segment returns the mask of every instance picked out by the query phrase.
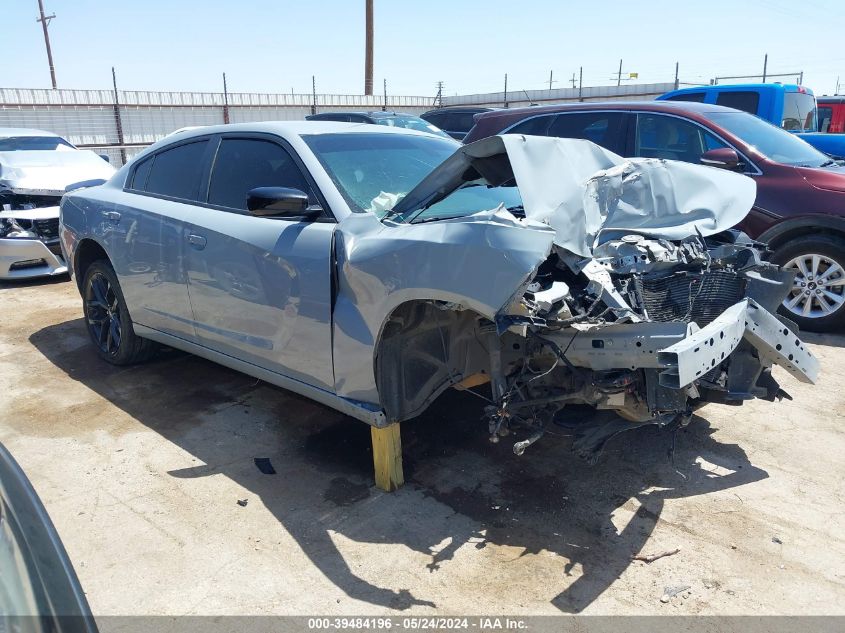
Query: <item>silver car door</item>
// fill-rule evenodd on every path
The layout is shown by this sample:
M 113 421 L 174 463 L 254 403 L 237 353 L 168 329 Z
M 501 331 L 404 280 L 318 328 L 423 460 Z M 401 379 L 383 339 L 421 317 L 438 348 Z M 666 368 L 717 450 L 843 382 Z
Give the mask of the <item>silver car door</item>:
M 206 347 L 322 388 L 334 390 L 331 346 L 332 246 L 335 221 L 326 214 L 316 219 L 286 219 L 250 216 L 246 211 L 247 192 L 253 188 L 267 186 L 296 188 L 307 192 L 314 203 L 318 202 L 311 184 L 293 153 L 272 137 L 224 137 L 219 142 L 208 184 L 207 204 L 189 230 L 187 267 L 189 279 L 189 293 L 199 342 Z
M 140 162 L 129 176 L 122 202 L 106 214 L 105 221 L 113 226 L 109 239 L 114 265 L 133 320 L 137 323 L 191 341 L 196 341 L 191 308 L 187 293 L 185 262 L 187 229 L 192 220 L 209 147 L 208 137 L 168 147 Z

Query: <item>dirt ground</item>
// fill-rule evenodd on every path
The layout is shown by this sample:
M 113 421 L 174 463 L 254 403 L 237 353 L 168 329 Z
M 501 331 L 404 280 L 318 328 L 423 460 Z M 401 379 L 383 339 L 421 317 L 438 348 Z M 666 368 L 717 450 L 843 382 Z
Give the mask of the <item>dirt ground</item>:
M 740 408 L 708 405 L 683 432 L 636 429 L 613 439 L 596 467 L 574 458 L 561 428 L 516 458 L 508 441 L 490 444 L 480 418 L 483 402 L 466 393 L 450 392 L 422 417 L 402 427 L 407 485 L 396 493 L 384 494 L 373 487 L 368 427 L 339 413 L 201 359 L 172 351 L 145 365 L 118 370 L 98 360 L 86 335 L 75 285 L 63 280 L 0 286 L 0 438 L 28 473 L 63 539 L 95 614 L 376 614 L 400 612 L 426 614 L 845 614 L 845 441 L 844 336 L 804 336 L 821 360 L 823 373 L 819 386 L 801 385 L 782 372 L 777 375 L 794 400 L 775 404 L 755 401 Z M 678 548 L 680 552 L 647 565 L 631 558 Z M 277 474 L 262 474 L 253 459 L 269 458 Z M 660 599 L 666 587 L 690 587 L 664 604 Z

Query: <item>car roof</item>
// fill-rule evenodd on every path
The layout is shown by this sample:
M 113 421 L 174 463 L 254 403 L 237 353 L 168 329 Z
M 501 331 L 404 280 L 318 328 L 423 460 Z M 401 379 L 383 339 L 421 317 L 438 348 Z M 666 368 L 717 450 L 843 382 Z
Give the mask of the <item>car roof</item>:
M 447 112 L 475 110 L 482 111 L 487 111 L 496 110 L 497 108 L 491 106 L 475 105 L 466 105 L 445 106 L 440 108 L 435 108 L 428 111 L 425 114 L 436 112 Z
M 417 115 L 393 111 L 386 111 L 378 110 L 376 111 L 339 111 L 323 112 L 312 115 L 305 118 L 314 117 L 336 115 L 353 115 L 366 116 L 376 118 L 380 117 L 385 118 L 401 116 L 415 117 Z
M 58 137 L 59 135 L 55 133 L 37 129 L 25 128 L 0 128 L 0 138 L 18 137 L 22 136 L 41 137 Z
M 817 102 L 821 104 L 834 104 L 845 103 L 845 96 L 841 95 L 834 96 L 817 96 Z
M 190 138 L 215 134 L 236 133 L 266 133 L 284 137 L 329 134 L 352 133 L 401 134 L 417 135 L 427 137 L 432 137 L 430 133 L 405 128 L 370 124 L 366 123 L 353 123 L 315 120 L 309 121 L 272 121 L 204 126 L 194 128 L 171 134 L 158 141 L 151 147 L 156 148 L 178 141 Z
M 737 110 L 720 105 L 683 101 L 605 101 L 601 102 L 571 102 L 542 106 L 529 106 L 517 108 L 501 109 L 480 114 L 478 118 L 489 119 L 498 117 L 517 118 L 521 115 L 532 116 L 539 114 L 562 112 L 570 110 L 634 110 L 657 111 L 670 113 L 679 111 L 699 113 L 712 112 L 736 112 Z

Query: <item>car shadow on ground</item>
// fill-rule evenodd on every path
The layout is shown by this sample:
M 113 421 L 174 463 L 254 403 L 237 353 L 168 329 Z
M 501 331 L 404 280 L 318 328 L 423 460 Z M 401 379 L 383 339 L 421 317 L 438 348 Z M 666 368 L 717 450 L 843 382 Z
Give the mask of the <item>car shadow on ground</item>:
M 580 613 L 617 580 L 651 536 L 667 500 L 721 491 L 766 478 L 767 473 L 751 464 L 740 446 L 718 442 L 706 418 L 697 416 L 677 434 L 647 426 L 612 438 L 598 464 L 590 467 L 571 453 L 564 429 L 555 429 L 519 458 L 512 453 L 512 436 L 492 445 L 480 417 L 485 402 L 467 393 L 448 391 L 423 416 L 402 425 L 406 487 L 389 495 L 373 487 L 370 436 L 368 426 L 286 391 L 190 355 L 168 351 L 152 362 L 125 371 L 101 362 L 87 338 L 81 318 L 40 329 L 29 340 L 53 364 L 143 424 L 196 457 L 203 465 L 168 473 L 184 479 L 222 473 L 257 496 L 320 571 L 351 598 L 382 607 L 405 609 L 415 605 L 438 606 L 418 589 L 381 587 L 357 575 L 330 538 L 334 533 L 360 543 L 401 544 L 428 557 L 425 570 L 410 570 L 411 574 L 436 574 L 451 563 L 461 547 L 500 547 L 515 559 L 547 551 L 566 558 L 552 602 L 562 612 Z M 253 463 L 253 457 L 269 457 L 279 475 L 263 475 Z M 627 524 L 617 532 L 613 514 L 628 516 Z M 497 582 L 507 582 L 508 569 L 498 569 Z M 383 578 L 394 571 L 386 560 Z M 713 464 L 723 468 L 724 475 L 713 474 Z M 578 408 L 573 415 L 598 415 Z
M 8 288 L 14 288 L 55 285 L 69 282 L 71 278 L 69 274 L 60 274 L 55 276 L 33 278 L 11 279 L 6 279 L 0 280 L 0 290 Z

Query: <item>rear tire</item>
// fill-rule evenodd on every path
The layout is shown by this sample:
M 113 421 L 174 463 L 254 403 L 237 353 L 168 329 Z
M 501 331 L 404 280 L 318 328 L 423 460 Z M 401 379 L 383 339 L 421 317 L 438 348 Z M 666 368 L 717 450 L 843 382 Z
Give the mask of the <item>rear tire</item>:
M 149 359 L 156 353 L 158 346 L 155 342 L 140 337 L 135 334 L 132 322 L 116 275 L 111 265 L 106 260 L 98 260 L 88 265 L 82 285 L 83 309 L 87 330 L 101 358 L 114 365 L 128 365 L 143 362 Z
M 795 284 L 778 312 L 797 323 L 802 330 L 820 332 L 836 331 L 845 328 L 845 240 L 836 236 L 818 235 L 807 235 L 792 239 L 775 250 L 770 260 L 786 268 L 796 271 Z

